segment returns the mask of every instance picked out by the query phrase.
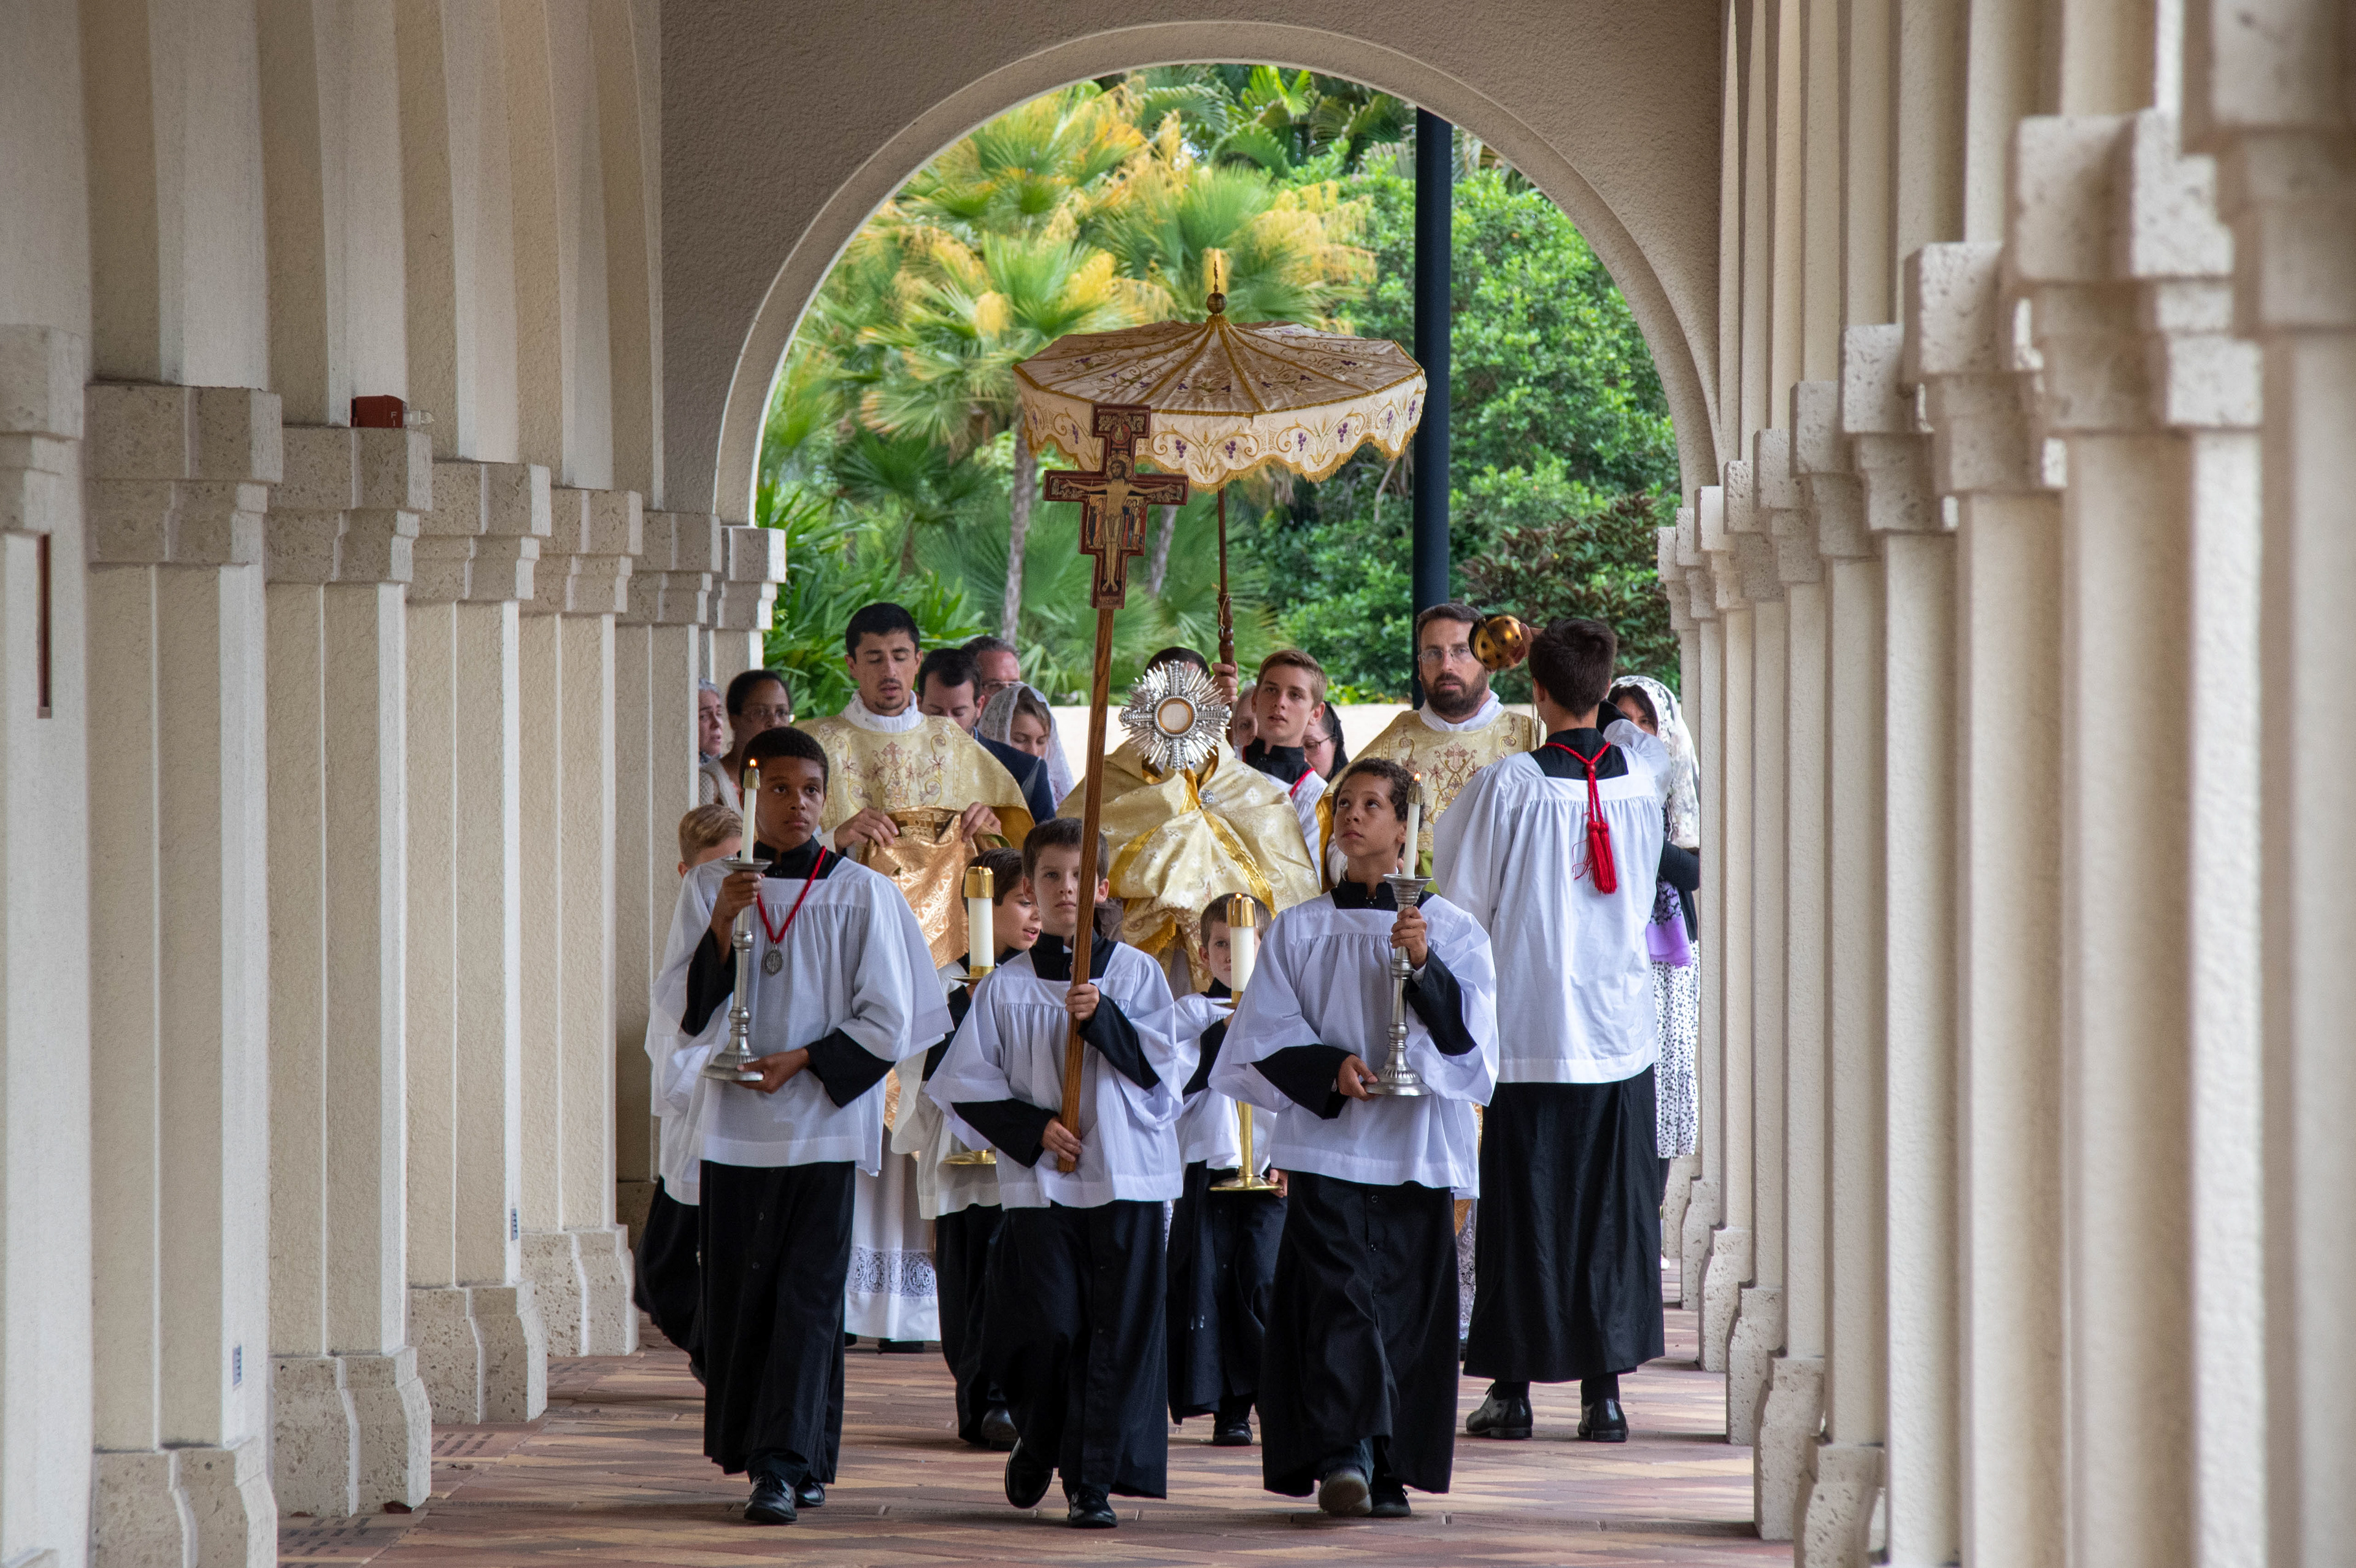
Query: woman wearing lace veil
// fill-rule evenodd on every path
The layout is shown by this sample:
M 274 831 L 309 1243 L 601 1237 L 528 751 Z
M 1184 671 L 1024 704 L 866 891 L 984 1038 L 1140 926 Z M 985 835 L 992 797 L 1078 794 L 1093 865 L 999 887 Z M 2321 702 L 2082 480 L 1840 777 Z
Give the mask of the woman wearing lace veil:
M 1016 683 L 993 693 L 984 705 L 977 725 L 981 735 L 1042 757 L 1046 764 L 1052 799 L 1059 803 L 1069 795 L 1075 782 L 1056 732 L 1055 718 L 1044 694 L 1025 684 Z
M 1698 757 L 1676 698 L 1660 682 L 1648 677 L 1621 677 L 1612 688 L 1611 701 L 1627 719 L 1663 741 L 1670 752 L 1674 773 L 1665 809 L 1666 828 L 1653 917 L 1647 927 L 1660 1042 L 1656 1085 L 1656 1146 L 1665 1189 L 1671 1159 L 1695 1152 L 1697 1123 L 1696 1063 L 1698 1027 L 1697 912 L 1695 898 L 1699 880 Z

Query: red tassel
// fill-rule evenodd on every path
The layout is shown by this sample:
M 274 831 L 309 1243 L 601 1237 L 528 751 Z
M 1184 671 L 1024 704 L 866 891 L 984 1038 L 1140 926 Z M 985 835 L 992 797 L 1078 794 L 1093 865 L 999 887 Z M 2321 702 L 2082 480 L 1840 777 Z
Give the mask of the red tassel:
M 1587 829 L 1588 861 L 1586 870 L 1598 892 L 1609 895 L 1617 891 L 1616 863 L 1609 824 L 1602 815 L 1597 773 L 1598 766 L 1610 749 L 1609 742 L 1591 758 L 1558 742 L 1547 742 L 1556 749 L 1563 750 L 1586 767 L 1589 801 Z

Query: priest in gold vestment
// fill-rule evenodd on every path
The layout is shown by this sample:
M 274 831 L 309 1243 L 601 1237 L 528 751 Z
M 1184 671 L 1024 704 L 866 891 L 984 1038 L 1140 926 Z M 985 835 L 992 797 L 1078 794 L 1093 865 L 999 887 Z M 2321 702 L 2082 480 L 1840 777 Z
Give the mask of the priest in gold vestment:
M 953 720 L 923 715 L 916 702 L 919 630 L 905 607 L 887 603 L 867 605 L 851 616 L 844 642 L 856 691 L 841 714 L 801 725 L 827 752 L 830 773 L 820 831 L 834 848 L 893 880 L 907 900 L 939 965 L 964 955 L 969 946 L 961 878 L 975 850 L 1000 837 L 1019 848 L 1033 825 L 1020 787 L 1006 769 Z M 898 1114 L 896 1096 L 889 1093 L 880 1175 L 855 1177 L 851 1256 L 845 1293 L 845 1329 L 896 1348 L 916 1348 L 939 1336 L 930 1223 L 920 1213 L 912 1157 L 889 1151 L 889 1134 Z
M 1179 992 L 1205 988 L 1211 976 L 1201 949 L 1201 912 L 1215 897 L 1247 891 L 1274 912 L 1319 895 L 1321 883 L 1304 846 L 1298 815 L 1284 785 L 1248 766 L 1224 741 L 1211 758 L 1194 769 L 1166 774 L 1152 770 L 1134 740 L 1126 740 L 1105 761 L 1101 825 L 1111 851 L 1109 890 L 1122 905 L 1121 940 L 1163 960 Z M 1148 668 L 1176 658 L 1219 677 L 1212 666 L 1190 649 L 1171 648 L 1155 655 Z M 1083 804 L 1077 788 L 1059 807 L 1061 815 L 1078 815 Z M 1180 984 L 1173 960 L 1183 953 L 1192 985 Z M 1231 688 L 1232 674 L 1220 682 L 1224 698 Z
M 1545 738 L 1528 715 L 1508 712 L 1490 689 L 1490 673 L 1472 650 L 1471 635 L 1482 616 L 1469 605 L 1453 602 L 1430 607 L 1417 617 L 1415 631 L 1418 671 L 1425 691 L 1426 706 L 1402 713 L 1358 753 L 1361 758 L 1390 760 L 1421 775 L 1426 805 L 1419 849 L 1430 850 L 1434 826 L 1476 772 L 1509 755 L 1536 750 Z

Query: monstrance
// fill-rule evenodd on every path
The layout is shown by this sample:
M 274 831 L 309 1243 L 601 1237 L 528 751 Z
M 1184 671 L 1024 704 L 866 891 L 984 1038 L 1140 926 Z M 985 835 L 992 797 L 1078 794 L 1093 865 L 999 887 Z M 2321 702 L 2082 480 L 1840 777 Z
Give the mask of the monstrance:
M 1327 333 L 1288 322 L 1237 323 L 1226 318 L 1225 293 L 1213 292 L 1203 321 L 1167 321 L 1103 333 L 1069 335 L 1016 367 L 1026 440 L 1034 453 L 1055 447 L 1082 469 L 1100 466 L 1105 448 L 1096 411 L 1112 404 L 1149 411 L 1151 423 L 1135 452 L 1195 487 L 1219 493 L 1219 662 L 1235 662 L 1226 545 L 1225 485 L 1270 464 L 1322 480 L 1369 441 L 1392 460 L 1401 455 L 1422 414 L 1426 383 L 1420 366 L 1394 342 Z
M 1209 675 L 1189 665 L 1173 662 L 1150 668 L 1132 687 L 1120 720 L 1154 773 L 1164 775 L 1198 767 L 1215 753 L 1231 713 Z

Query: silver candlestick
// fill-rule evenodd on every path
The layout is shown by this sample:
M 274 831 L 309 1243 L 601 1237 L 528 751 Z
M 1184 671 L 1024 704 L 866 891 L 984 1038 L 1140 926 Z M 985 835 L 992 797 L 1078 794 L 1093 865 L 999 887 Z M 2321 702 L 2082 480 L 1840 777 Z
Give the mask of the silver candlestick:
M 1432 1091 L 1409 1064 L 1405 1051 L 1408 1033 L 1405 989 L 1413 967 L 1404 949 L 1393 949 L 1391 969 L 1393 989 L 1388 1056 L 1373 1081 L 1365 1085 L 1368 1094 L 1414 1098 L 1430 1094 Z M 1417 908 L 1431 879 L 1392 872 L 1382 879 L 1392 889 L 1398 907 L 1402 911 Z
M 750 958 L 755 905 L 749 904 L 736 915 L 732 927 L 731 944 L 736 977 L 728 1017 L 729 1033 L 727 1044 L 702 1067 L 701 1076 L 725 1083 L 758 1083 L 764 1075 L 751 1065 L 755 1058 L 749 1048 L 754 967 Z M 760 872 L 766 868 L 743 851 L 724 863 L 731 874 L 746 870 Z

